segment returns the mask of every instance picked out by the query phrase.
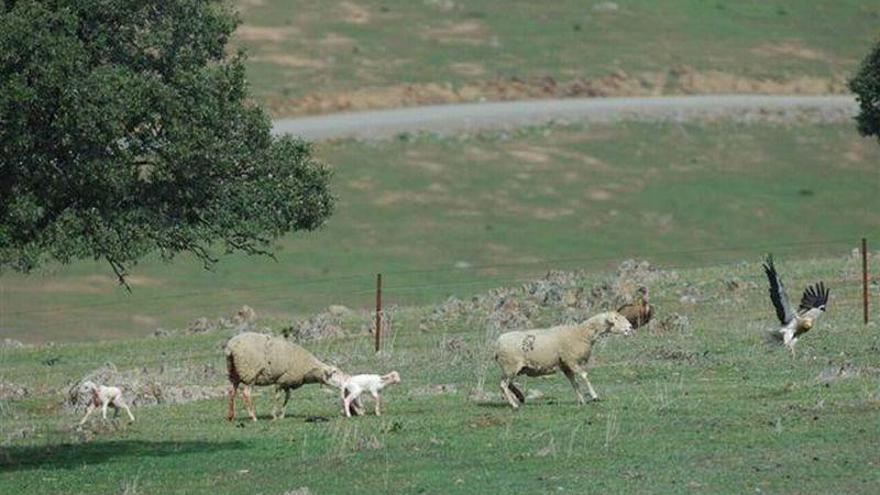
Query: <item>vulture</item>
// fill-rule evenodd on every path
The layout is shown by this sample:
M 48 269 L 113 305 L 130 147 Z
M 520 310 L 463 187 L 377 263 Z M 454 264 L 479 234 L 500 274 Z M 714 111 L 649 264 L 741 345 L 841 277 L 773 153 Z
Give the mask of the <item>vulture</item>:
M 774 266 L 772 255 L 768 254 L 763 267 L 769 282 L 769 294 L 779 320 L 783 326 L 769 333 L 772 337 L 783 342 L 789 349 L 794 357 L 794 346 L 800 336 L 813 328 L 819 316 L 825 312 L 830 291 L 824 285 L 822 281 L 806 288 L 803 293 L 798 310 L 795 312 L 789 301 L 783 284 Z
M 637 291 L 637 297 L 635 301 L 629 304 L 626 304 L 618 308 L 617 312 L 623 315 L 630 323 L 634 330 L 647 324 L 650 320 L 653 313 L 653 309 L 648 302 L 648 287 L 640 286 Z

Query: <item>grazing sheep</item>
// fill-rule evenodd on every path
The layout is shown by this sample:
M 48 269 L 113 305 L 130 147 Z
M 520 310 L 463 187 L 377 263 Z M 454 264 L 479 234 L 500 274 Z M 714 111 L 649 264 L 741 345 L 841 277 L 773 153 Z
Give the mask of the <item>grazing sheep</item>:
M 107 407 L 112 405 L 117 415 L 119 408 L 124 409 L 133 423 L 135 419 L 128 406 L 123 399 L 121 389 L 118 387 L 98 385 L 91 381 L 87 381 L 82 384 L 81 389 L 85 391 L 90 391 L 91 397 L 86 413 L 79 424 L 84 424 L 88 418 L 96 408 L 101 407 L 103 419 L 107 420 Z
M 648 302 L 648 287 L 640 286 L 637 291 L 637 297 L 635 301 L 629 304 L 625 304 L 617 309 L 617 312 L 623 315 L 630 323 L 635 330 L 647 324 L 651 319 L 653 315 L 653 308 Z
M 377 416 L 381 415 L 380 408 L 381 397 L 379 393 L 384 387 L 393 384 L 400 383 L 401 379 L 398 371 L 393 371 L 385 375 L 369 374 L 362 374 L 350 376 L 343 380 L 341 389 L 342 397 L 343 413 L 350 418 L 353 409 L 357 414 L 362 414 L 363 409 L 359 399 L 360 395 L 368 390 L 374 399 L 375 405 L 375 412 Z
M 592 400 L 598 399 L 584 368 L 589 358 L 595 341 L 603 335 L 615 333 L 630 335 L 633 331 L 632 326 L 624 316 L 616 312 L 605 312 L 592 317 L 579 324 L 555 326 L 550 328 L 508 332 L 497 337 L 495 359 L 502 369 L 502 379 L 500 386 L 504 396 L 515 410 L 525 399 L 524 395 L 511 381 L 518 375 L 539 376 L 553 374 L 557 369 L 561 369 L 571 383 L 579 403 L 584 405 L 585 401 L 579 389 L 576 376 L 584 380 Z
M 250 386 L 275 385 L 275 392 L 272 419 L 283 418 L 291 391 L 309 383 L 318 383 L 341 387 L 341 381 L 346 375 L 337 368 L 323 363 L 305 349 L 280 337 L 250 332 L 245 332 L 232 337 L 226 344 L 224 349 L 226 357 L 228 374 L 231 385 L 229 393 L 229 407 L 227 419 L 231 421 L 235 418 L 235 398 L 238 385 L 243 384 L 242 396 L 251 420 L 256 421 L 256 413 L 250 395 Z M 279 416 L 277 411 L 278 401 L 282 390 L 285 395 Z

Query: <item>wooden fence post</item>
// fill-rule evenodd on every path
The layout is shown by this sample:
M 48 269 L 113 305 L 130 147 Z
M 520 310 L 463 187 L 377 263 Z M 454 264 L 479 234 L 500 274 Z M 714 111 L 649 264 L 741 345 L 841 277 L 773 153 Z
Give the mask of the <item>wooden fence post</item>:
M 379 353 L 381 346 L 382 320 L 382 273 L 377 274 L 376 291 L 376 318 L 375 341 L 375 352 Z

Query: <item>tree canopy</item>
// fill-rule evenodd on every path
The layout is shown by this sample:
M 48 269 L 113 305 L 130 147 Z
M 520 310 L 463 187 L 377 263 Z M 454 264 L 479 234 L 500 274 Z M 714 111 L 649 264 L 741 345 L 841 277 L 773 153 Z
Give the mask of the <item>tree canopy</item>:
M 289 137 L 273 137 L 268 114 L 249 101 L 242 54 L 228 55 L 226 45 L 238 22 L 224 2 L 204 0 L 6 0 L 0 10 L 0 267 L 28 271 L 48 261 L 67 262 L 76 259 L 106 260 L 123 282 L 126 268 L 154 251 L 169 259 L 182 252 L 192 253 L 207 266 L 216 261 L 216 252 L 269 253 L 272 241 L 289 232 L 319 228 L 332 212 L 333 200 L 329 190 L 329 171 L 313 158 L 309 144 Z
M 858 72 L 850 81 L 850 89 L 857 95 L 860 111 L 856 118 L 859 132 L 866 136 L 876 136 L 880 141 L 880 41 L 879 39 L 870 52 L 863 61 Z

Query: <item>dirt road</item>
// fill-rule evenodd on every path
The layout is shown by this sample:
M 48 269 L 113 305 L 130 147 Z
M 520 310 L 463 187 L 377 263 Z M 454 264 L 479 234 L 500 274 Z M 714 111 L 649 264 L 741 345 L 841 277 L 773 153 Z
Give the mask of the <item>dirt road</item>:
M 603 98 L 544 100 L 439 105 L 388 110 L 346 113 L 278 120 L 274 122 L 274 132 L 298 135 L 310 140 L 322 140 L 338 138 L 383 139 L 405 133 L 428 132 L 441 134 L 466 133 L 484 130 L 502 130 L 554 121 L 563 122 L 605 123 L 627 120 L 652 121 L 718 120 L 757 121 L 804 121 L 836 122 L 850 120 L 858 109 L 853 96 L 706 95 L 696 96 Z

